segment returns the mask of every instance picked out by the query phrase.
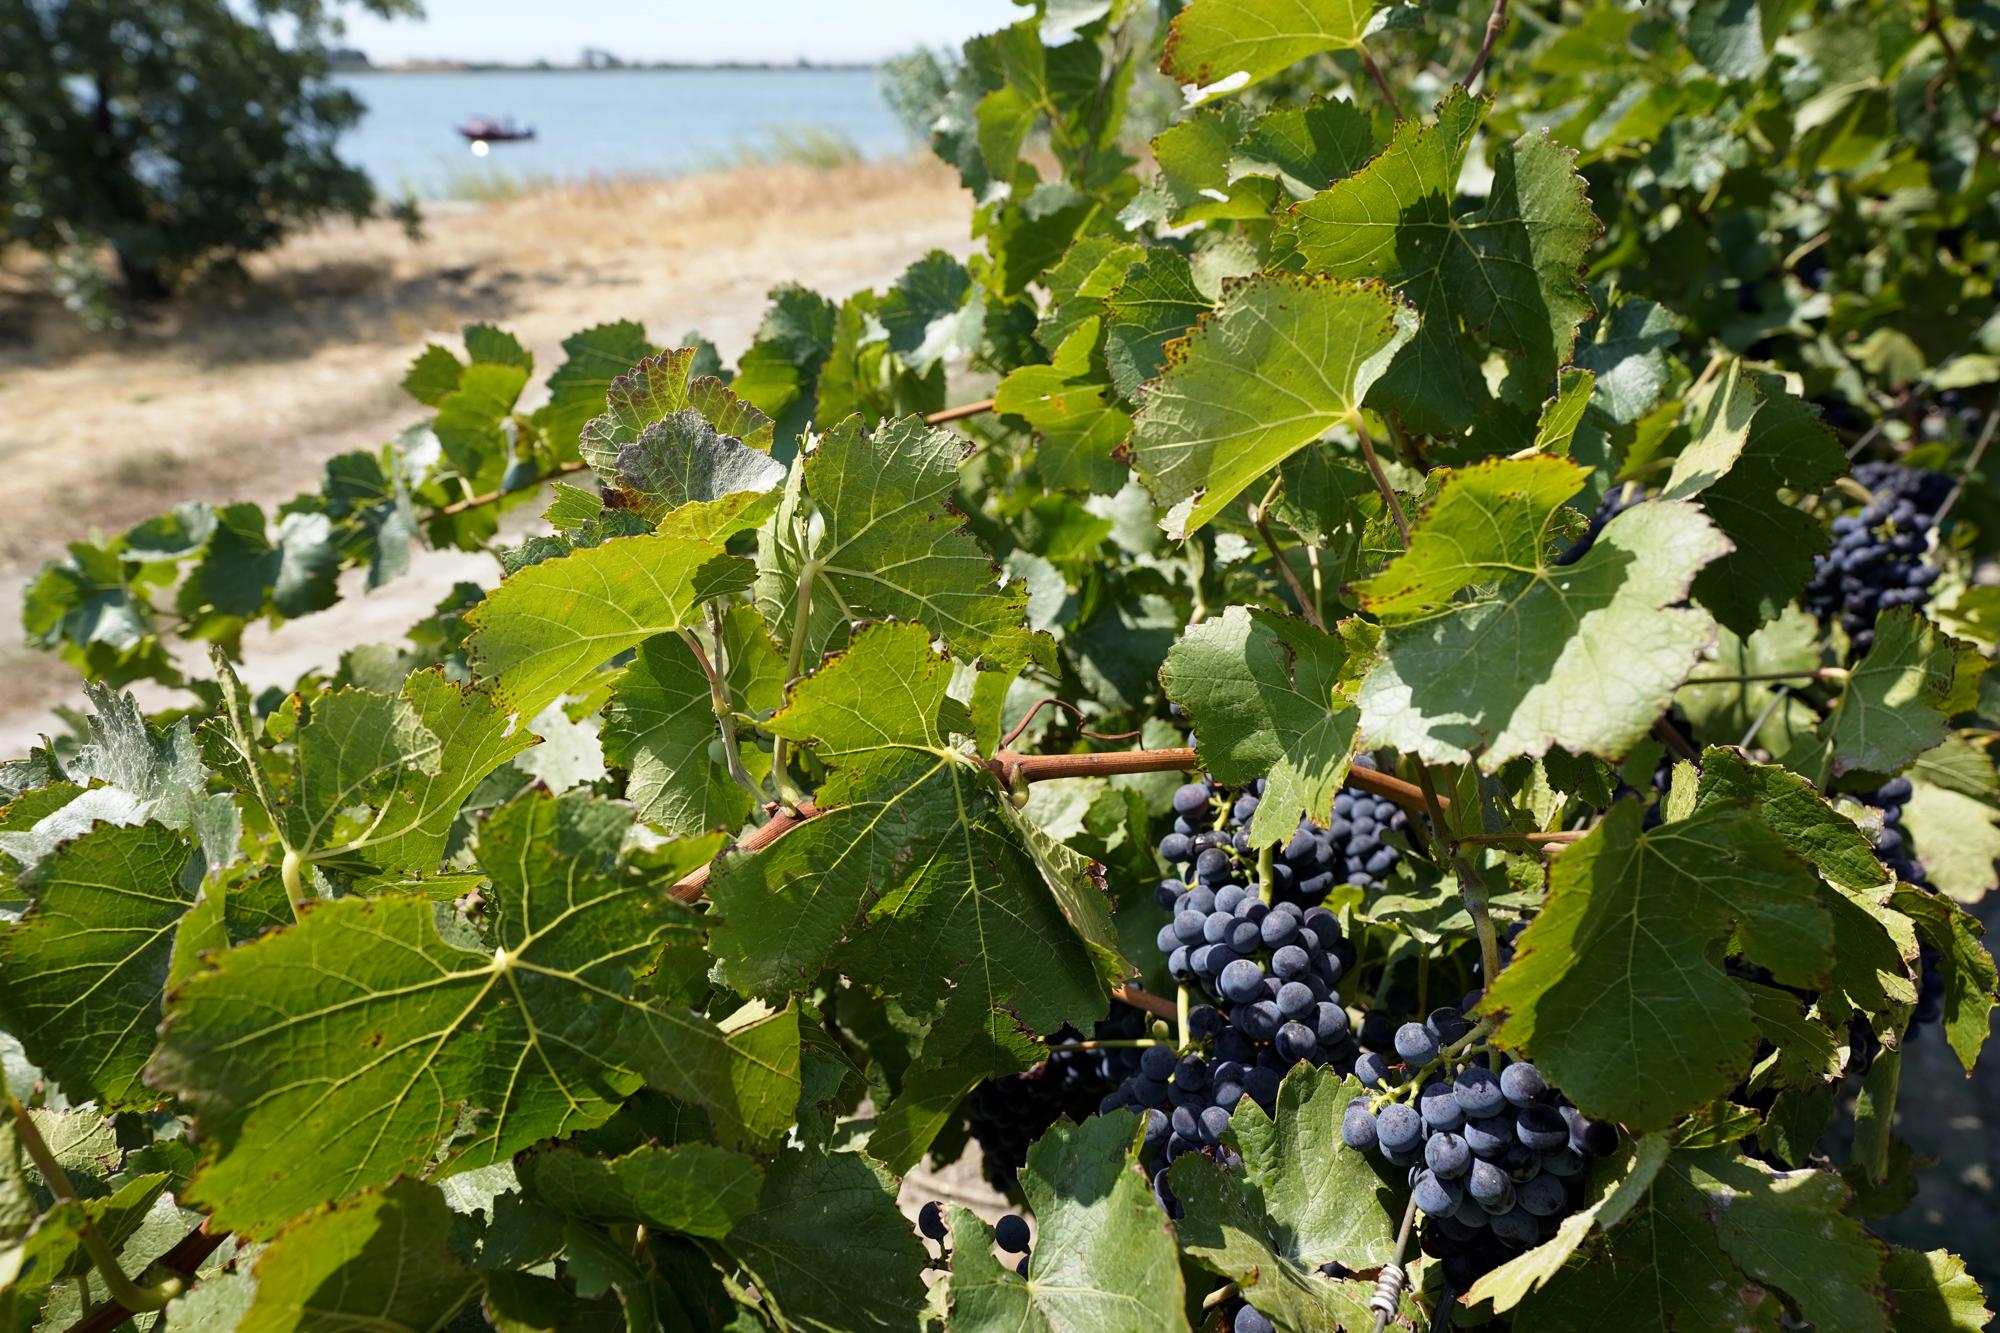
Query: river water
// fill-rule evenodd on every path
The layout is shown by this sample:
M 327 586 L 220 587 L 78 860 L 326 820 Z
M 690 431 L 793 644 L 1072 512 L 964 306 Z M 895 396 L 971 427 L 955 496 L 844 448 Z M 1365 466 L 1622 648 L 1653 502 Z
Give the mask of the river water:
M 481 186 L 626 174 L 680 174 L 726 163 L 744 147 L 767 146 L 775 134 L 809 129 L 839 136 L 871 158 L 905 151 L 911 142 L 882 97 L 878 72 L 867 69 L 698 69 L 670 70 L 393 73 L 358 73 L 336 76 L 369 107 L 364 120 L 339 141 L 342 157 L 367 171 L 383 195 L 429 198 L 479 192 Z M 533 142 L 495 143 L 477 156 L 455 127 L 474 116 L 511 117 L 538 130 Z

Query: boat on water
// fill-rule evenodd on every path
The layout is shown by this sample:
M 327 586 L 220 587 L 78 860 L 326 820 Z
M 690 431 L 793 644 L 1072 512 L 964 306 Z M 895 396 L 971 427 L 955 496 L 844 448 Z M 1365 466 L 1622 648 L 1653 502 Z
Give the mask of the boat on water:
M 537 136 L 534 126 L 518 126 L 511 117 L 499 118 L 474 116 L 458 127 L 458 131 L 466 140 L 474 142 L 505 142 L 531 140 Z

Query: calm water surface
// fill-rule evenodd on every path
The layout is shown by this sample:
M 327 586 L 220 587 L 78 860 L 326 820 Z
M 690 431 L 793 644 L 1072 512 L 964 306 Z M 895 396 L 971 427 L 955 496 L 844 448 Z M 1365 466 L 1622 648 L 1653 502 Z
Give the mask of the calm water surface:
M 871 158 L 905 150 L 910 142 L 881 96 L 879 75 L 874 70 L 634 70 L 468 73 L 362 73 L 337 76 L 369 106 L 365 119 L 341 139 L 342 156 L 367 171 L 384 194 L 434 197 L 464 190 L 484 177 L 578 179 L 597 174 L 676 174 L 716 165 L 745 145 L 763 145 L 774 132 L 808 127 L 843 135 Z M 538 131 L 535 141 L 491 145 L 487 156 L 476 157 L 455 126 L 481 115 L 512 118 Z

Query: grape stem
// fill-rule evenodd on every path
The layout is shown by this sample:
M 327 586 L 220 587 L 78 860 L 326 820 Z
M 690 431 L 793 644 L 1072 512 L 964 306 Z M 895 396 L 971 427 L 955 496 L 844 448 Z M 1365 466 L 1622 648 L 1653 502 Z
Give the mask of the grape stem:
M 1411 1099 L 1420 1092 L 1430 1074 L 1448 1071 L 1449 1067 L 1474 1048 L 1483 1043 L 1493 1030 L 1494 1022 L 1490 1019 L 1483 1019 L 1458 1040 L 1442 1048 L 1436 1058 L 1411 1071 L 1393 1088 L 1386 1089 L 1371 1099 L 1370 1110 L 1375 1111 L 1393 1102 Z
M 787 689 L 800 675 L 803 668 L 803 654 L 810 616 L 812 584 L 818 573 L 817 563 L 808 557 L 800 570 L 795 607 L 795 617 L 790 640 L 785 681 Z M 787 811 L 797 810 L 803 797 L 792 783 L 788 769 L 789 750 L 786 737 L 777 736 L 773 745 L 772 777 L 780 808 Z
M 1302 616 L 1315 628 L 1324 631 L 1325 627 L 1314 600 L 1301 583 L 1282 551 L 1272 531 L 1269 518 L 1270 507 L 1281 489 L 1282 477 L 1273 480 L 1262 501 L 1249 506 L 1248 516 L 1270 554 L 1273 563 L 1300 609 Z
M 79 1222 L 76 1235 L 115 1305 L 130 1314 L 162 1310 L 186 1285 L 178 1275 L 170 1275 L 153 1284 L 139 1286 L 125 1274 L 113 1249 L 86 1214 Z M 81 1202 L 72 1182 L 45 1140 L 24 1105 L 9 1094 L 5 1098 L 5 1110 L 14 1118 L 21 1144 L 58 1204 L 77 1203 L 81 1212 Z M 86 1289 L 84 1304 L 88 1304 Z
M 1932 518 L 1933 528 L 1941 528 L 1945 517 L 1955 505 L 1963 491 L 1966 483 L 1977 467 L 2000 425 L 2000 409 L 1988 415 L 1981 433 L 1958 478 Z
M 1507 24 L 1508 0 L 1494 0 L 1485 29 L 1483 39 L 1473 62 L 1462 81 L 1462 85 L 1468 92 L 1472 91 L 1487 65 L 1496 41 Z
M 1236 1295 L 1239 1289 L 1234 1282 L 1227 1282 L 1217 1288 L 1204 1297 L 1201 1308 L 1205 1311 L 1213 1309 L 1225 1303 Z
M 1185 1051 L 1191 1045 L 1191 996 L 1188 988 L 1184 983 L 1177 986 L 1175 1006 L 1176 1038 L 1176 1050 Z
M 1410 546 L 1411 528 L 1400 500 L 1387 478 L 1365 425 L 1357 415 L 1355 423 L 1360 450 L 1367 468 L 1395 523 L 1405 548 Z
M 1178 1015 L 1176 1002 L 1153 994 L 1137 986 L 1123 985 L 1112 989 L 1112 998 L 1131 1007 L 1137 1008 L 1163 1019 L 1176 1019 Z
M 1049 1043 L 1046 1048 L 1051 1051 L 1086 1051 L 1112 1049 L 1142 1049 L 1160 1046 L 1172 1047 L 1172 1043 L 1162 1039 L 1150 1038 L 1090 1039 L 1071 1042 Z
M 692 631 L 683 628 L 678 633 L 694 656 L 708 682 L 712 707 L 723 744 L 726 769 L 733 780 L 751 796 L 753 801 L 761 803 L 765 795 L 742 761 L 734 720 L 734 714 L 720 670 Z M 722 644 L 721 624 L 712 602 L 708 609 L 713 640 L 719 661 Z
M 1849 674 L 1845 669 L 1828 667 L 1816 669 L 1691 677 L 1684 681 L 1684 685 L 1720 685 L 1819 680 L 1833 682 L 1844 681 Z

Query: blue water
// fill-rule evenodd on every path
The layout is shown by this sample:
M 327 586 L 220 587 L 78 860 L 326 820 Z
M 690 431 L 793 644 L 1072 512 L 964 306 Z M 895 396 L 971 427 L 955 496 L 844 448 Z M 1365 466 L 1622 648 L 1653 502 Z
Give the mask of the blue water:
M 808 127 L 843 135 L 870 158 L 904 151 L 910 141 L 881 96 L 879 75 L 873 70 L 777 70 L 734 70 L 364 73 L 337 76 L 369 106 L 365 118 L 339 141 L 342 157 L 365 170 L 385 195 L 443 196 L 480 174 L 516 180 L 587 178 L 594 175 L 686 173 L 727 161 L 742 145 L 764 145 L 773 132 Z M 513 118 L 539 132 L 532 142 L 493 144 L 485 157 L 476 157 L 455 126 L 478 115 Z

